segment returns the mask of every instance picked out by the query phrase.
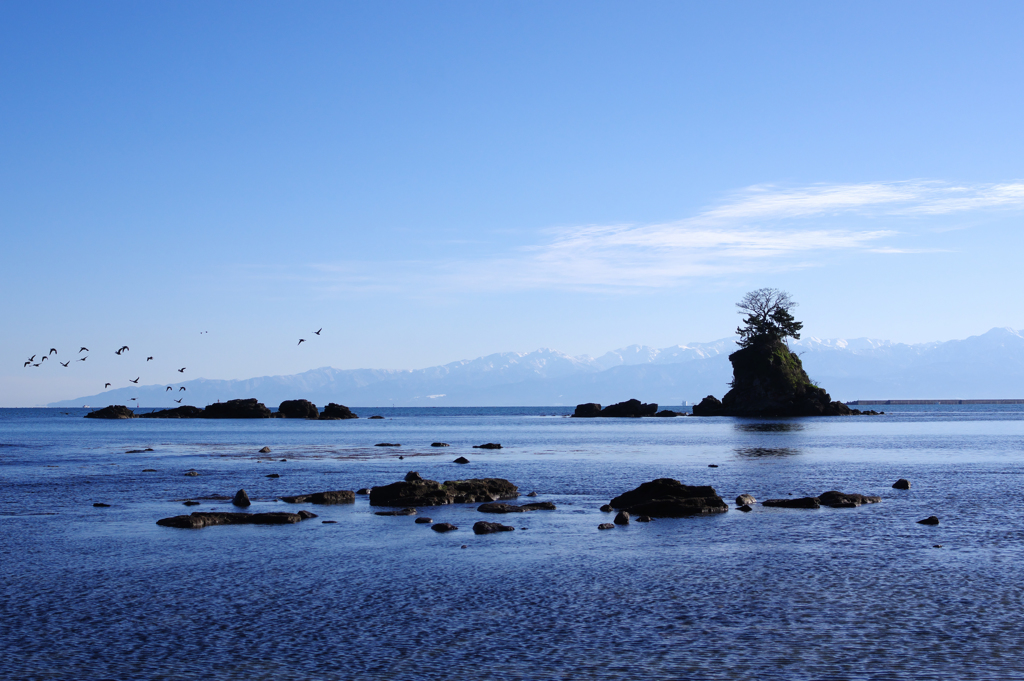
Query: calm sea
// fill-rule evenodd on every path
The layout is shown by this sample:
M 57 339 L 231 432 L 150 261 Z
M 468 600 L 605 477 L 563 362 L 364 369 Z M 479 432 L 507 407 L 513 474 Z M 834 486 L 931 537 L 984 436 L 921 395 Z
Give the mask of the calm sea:
M 1024 679 L 1024 409 L 1020 406 L 887 407 L 885 416 L 758 421 L 726 418 L 569 419 L 565 408 L 479 409 L 359 409 L 356 421 L 97 421 L 80 418 L 86 410 L 0 409 L 0 679 L 438 679 Z M 282 495 L 382 485 L 412 470 L 437 480 L 502 476 L 558 506 L 558 511 L 487 517 L 468 505 L 421 509 L 420 514 L 461 528 L 443 536 L 407 517 L 376 517 L 364 496 L 353 506 L 305 507 L 321 516 L 297 525 L 216 527 L 195 531 L 157 527 L 156 519 L 197 510 L 233 510 L 228 502 L 208 500 L 189 510 L 181 500 L 248 490 L 253 511 L 297 510 L 274 500 Z M 763 498 L 815 495 L 831 489 L 882 496 L 882 503 L 853 509 L 790 510 L 769 508 L 597 530 L 612 518 L 598 509 L 613 496 L 660 476 L 713 487 L 730 503 L 740 492 Z M 516 524 L 515 532 L 475 537 L 470 526 L 480 518 Z M 909 492 L 890 488 L 900 476 L 912 481 Z M 502 443 L 501 451 L 472 449 L 485 441 Z M 915 523 L 931 514 L 942 520 L 936 528 Z

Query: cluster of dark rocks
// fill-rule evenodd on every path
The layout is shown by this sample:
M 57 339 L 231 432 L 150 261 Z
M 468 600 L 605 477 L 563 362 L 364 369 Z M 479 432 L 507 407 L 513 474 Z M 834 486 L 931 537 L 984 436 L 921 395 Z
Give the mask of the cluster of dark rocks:
M 369 494 L 370 504 L 374 506 L 408 507 L 436 506 L 457 503 L 472 503 L 514 499 L 520 495 L 517 486 L 505 479 L 495 478 L 471 479 L 440 482 L 423 479 L 417 472 L 411 471 L 406 475 L 405 480 L 370 489 Z
M 184 406 L 136 415 L 133 411 L 122 405 L 112 405 L 86 414 L 85 418 L 110 419 L 149 418 L 160 419 L 202 418 L 215 419 L 299 418 L 310 420 L 342 420 L 359 418 L 348 407 L 330 402 L 321 413 L 315 404 L 303 399 L 297 400 L 287 400 L 281 403 L 276 413 L 254 398 L 229 400 L 208 405 L 203 409 L 192 406 Z
M 657 404 L 646 404 L 634 399 L 619 403 L 602 408 L 601 404 L 593 403 L 578 404 L 572 416 L 578 418 L 612 417 L 619 418 L 635 418 L 659 415 Z M 677 415 L 675 411 L 664 415 Z

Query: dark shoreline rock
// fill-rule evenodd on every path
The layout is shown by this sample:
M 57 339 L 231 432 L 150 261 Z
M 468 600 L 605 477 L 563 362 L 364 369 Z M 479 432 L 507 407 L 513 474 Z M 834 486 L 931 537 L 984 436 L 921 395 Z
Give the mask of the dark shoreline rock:
M 806 509 L 818 509 L 821 505 L 817 497 L 801 497 L 803 498 L 783 499 L 769 499 L 761 502 L 763 506 L 770 507 Z
M 911 486 L 910 482 L 906 479 L 901 478 L 895 482 L 892 486 L 892 488 L 902 490 L 909 490 Z
M 728 512 L 728 507 L 711 486 L 687 486 L 676 480 L 668 478 L 662 478 L 641 484 L 635 489 L 618 496 L 610 501 L 610 506 L 615 509 L 624 510 L 634 515 L 646 515 L 653 518 L 680 517 Z
M 319 416 L 320 420 L 337 420 L 356 419 L 360 418 L 355 414 L 346 406 L 335 403 L 329 403 L 324 410 Z
M 473 526 L 474 533 L 479 535 L 500 532 L 514 531 L 515 527 L 484 521 L 477 521 Z
M 461 503 L 487 502 L 517 498 L 519 494 L 516 486 L 507 480 L 496 478 L 485 478 L 439 482 L 431 480 L 402 481 L 375 487 L 370 490 L 370 504 L 374 506 L 431 506 Z
M 316 405 L 305 399 L 297 399 L 295 400 L 286 400 L 279 404 L 277 413 L 280 418 L 289 418 L 318 419 L 320 415 L 319 411 Z
M 290 503 L 308 503 L 318 505 L 329 505 L 352 504 L 355 502 L 355 492 L 347 490 L 336 490 L 334 491 L 326 491 L 302 495 L 280 497 L 283 502 Z
M 301 511 L 297 513 L 280 512 L 255 514 L 236 512 L 195 512 L 190 515 L 181 515 L 158 520 L 157 524 L 161 526 L 188 529 L 200 529 L 206 527 L 218 525 L 240 525 L 244 524 L 273 525 L 293 524 L 308 519 L 318 517 L 307 511 Z
M 577 405 L 572 417 L 577 418 L 590 418 L 599 417 L 601 414 L 601 405 L 597 403 L 586 403 Z
M 450 523 L 439 523 L 431 525 L 431 529 L 437 532 L 442 533 L 458 530 L 460 528 Z
M 485 443 L 485 444 L 473 446 L 473 448 L 482 449 L 502 449 L 502 445 L 497 443 Z
M 171 419 L 194 418 L 200 418 L 203 413 L 203 409 L 193 406 L 185 405 L 179 407 L 161 410 L 153 412 L 138 415 L 138 418 Z
M 240 489 L 234 496 L 232 500 L 232 504 L 237 507 L 243 507 L 241 508 L 249 507 L 251 503 L 247 494 L 244 489 Z
M 254 398 L 238 399 L 207 405 L 202 414 L 201 418 L 218 419 L 240 419 L 271 418 L 272 412 L 264 404 L 260 403 Z
M 106 419 L 128 419 L 135 418 L 134 412 L 123 405 L 111 405 L 86 414 L 83 418 Z
M 479 512 L 500 514 L 526 512 L 537 510 L 556 510 L 555 504 L 551 502 L 538 502 L 519 505 L 492 502 L 485 503 L 478 507 Z

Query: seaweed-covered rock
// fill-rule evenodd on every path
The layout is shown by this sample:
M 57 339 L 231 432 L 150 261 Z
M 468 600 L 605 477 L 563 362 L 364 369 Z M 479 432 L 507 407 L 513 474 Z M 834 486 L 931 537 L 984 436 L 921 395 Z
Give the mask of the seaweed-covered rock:
M 158 525 L 162 526 L 189 529 L 197 529 L 217 525 L 232 525 L 249 524 L 270 525 L 293 524 L 317 516 L 306 511 L 295 513 L 280 512 L 255 514 L 236 512 L 195 512 L 190 515 L 181 515 L 162 519 L 157 521 Z
M 572 416 L 576 418 L 590 418 L 599 417 L 601 414 L 602 405 L 595 403 L 585 403 L 577 405 L 575 410 Z
M 260 403 L 254 398 L 247 399 L 236 399 L 209 405 L 203 410 L 202 418 L 219 419 L 240 419 L 271 418 L 272 412 L 264 404 Z
M 334 403 L 329 403 L 318 417 L 322 420 L 335 420 L 354 419 L 359 418 L 348 407 Z
M 496 500 L 512 499 L 518 497 L 518 488 L 507 480 L 494 478 L 448 481 L 442 484 L 432 480 L 424 480 L 402 481 L 372 488 L 370 492 L 370 504 L 377 506 L 431 506 L 458 503 L 488 502 Z
M 285 400 L 279 406 L 277 413 L 283 418 L 318 419 L 320 414 L 316 405 L 305 399 L 298 399 L 296 400 Z
M 822 505 L 817 497 L 800 497 L 802 498 L 782 499 L 769 499 L 762 502 L 762 506 L 771 507 L 805 509 L 818 509 Z
M 84 418 L 107 419 L 130 419 L 135 417 L 134 412 L 123 405 L 111 405 L 86 414 Z
M 646 515 L 654 518 L 663 517 L 682 517 L 726 512 L 728 507 L 711 486 L 689 486 L 671 478 L 663 478 L 641 484 L 638 488 L 625 493 L 611 500 L 610 504 L 613 508 L 627 511 L 635 515 Z
M 198 418 L 202 417 L 203 409 L 193 406 L 186 405 L 170 409 L 166 409 L 148 413 L 136 415 L 140 418 L 169 419 Z
M 631 418 L 647 416 L 653 416 L 657 411 L 658 405 L 653 403 L 651 404 L 642 403 L 634 398 L 626 401 L 608 406 L 601 410 L 600 417 L 627 417 Z
M 280 497 L 287 503 L 308 503 L 318 505 L 328 505 L 351 504 L 355 502 L 355 492 L 347 490 L 337 490 L 333 491 L 326 491 L 302 495 Z
M 443 485 L 445 489 L 450 490 L 453 497 L 453 503 L 463 503 L 486 502 L 513 499 L 519 496 L 518 487 L 507 480 L 498 478 L 484 478 L 449 481 L 445 481 Z
M 477 521 L 473 526 L 474 533 L 479 535 L 500 532 L 514 531 L 515 527 L 484 521 Z

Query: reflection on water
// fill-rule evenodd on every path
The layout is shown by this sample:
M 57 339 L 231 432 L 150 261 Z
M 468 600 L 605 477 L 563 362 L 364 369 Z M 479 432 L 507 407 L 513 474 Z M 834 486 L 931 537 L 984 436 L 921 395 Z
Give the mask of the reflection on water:
M 745 457 L 786 457 L 798 455 L 801 453 L 798 449 L 785 447 L 779 448 L 750 447 L 738 448 L 734 451 L 738 456 Z
M 748 432 L 785 432 L 800 431 L 804 429 L 803 424 L 798 422 L 761 422 L 757 423 L 739 423 L 735 426 L 737 430 Z

